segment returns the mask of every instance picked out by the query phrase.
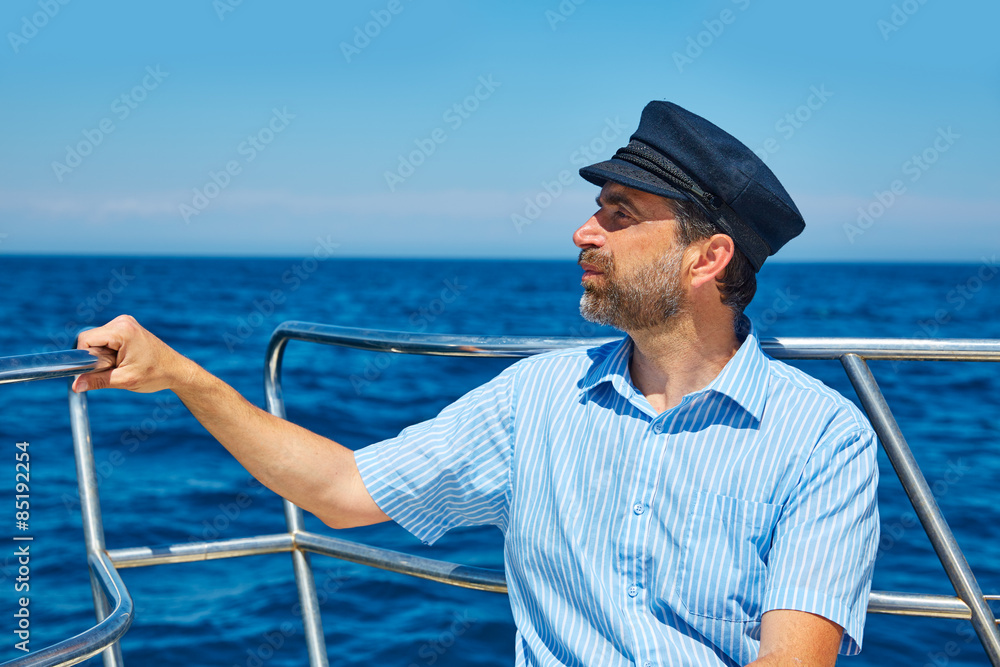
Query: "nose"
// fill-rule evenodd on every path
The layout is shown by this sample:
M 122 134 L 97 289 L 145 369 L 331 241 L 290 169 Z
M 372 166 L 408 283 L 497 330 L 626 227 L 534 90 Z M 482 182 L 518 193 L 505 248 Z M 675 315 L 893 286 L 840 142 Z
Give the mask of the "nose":
M 582 249 L 593 247 L 600 247 L 604 245 L 605 240 L 604 231 L 595 214 L 590 217 L 585 223 L 574 232 L 573 236 L 573 240 L 576 246 Z

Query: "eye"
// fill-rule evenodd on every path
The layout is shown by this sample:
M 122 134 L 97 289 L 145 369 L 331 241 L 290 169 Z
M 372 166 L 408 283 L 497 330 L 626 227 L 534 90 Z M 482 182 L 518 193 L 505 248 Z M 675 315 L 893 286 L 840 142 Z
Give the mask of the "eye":
M 632 224 L 635 220 L 627 211 L 621 208 L 616 208 L 613 214 L 613 219 L 620 225 L 624 226 Z

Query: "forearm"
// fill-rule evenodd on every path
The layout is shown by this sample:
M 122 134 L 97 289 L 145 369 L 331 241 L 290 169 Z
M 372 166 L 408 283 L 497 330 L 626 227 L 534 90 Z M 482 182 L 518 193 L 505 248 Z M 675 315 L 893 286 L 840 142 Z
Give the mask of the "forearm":
M 82 375 L 74 381 L 73 391 L 83 391 L 116 388 L 145 393 L 172 389 L 204 427 L 265 486 L 314 514 L 333 527 L 364 525 L 388 520 L 365 489 L 351 451 L 332 441 L 267 413 L 252 405 L 231 387 L 172 349 L 128 316 L 120 316 L 103 327 L 83 332 L 78 339 L 78 348 L 89 350 L 106 362 L 101 370 Z
M 374 523 L 388 519 L 370 499 L 359 475 L 352 451 L 333 441 L 268 413 L 251 404 L 234 389 L 186 358 L 178 380 L 171 388 L 201 424 L 257 479 L 270 489 L 316 515 L 327 524 L 339 528 Z

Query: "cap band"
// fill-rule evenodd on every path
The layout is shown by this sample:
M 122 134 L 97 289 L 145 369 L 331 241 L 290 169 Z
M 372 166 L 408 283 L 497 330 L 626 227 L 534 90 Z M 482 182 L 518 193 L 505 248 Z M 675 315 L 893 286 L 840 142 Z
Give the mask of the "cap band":
M 613 158 L 629 163 L 655 175 L 681 191 L 692 196 L 691 200 L 702 208 L 708 217 L 732 237 L 735 243 L 751 262 L 755 270 L 759 270 L 766 258 L 772 253 L 767 243 L 746 224 L 724 200 L 712 193 L 703 189 L 681 169 L 664 155 L 643 142 L 632 139 L 627 146 L 619 149 Z
M 717 197 L 713 194 L 702 189 L 678 167 L 670 160 L 650 147 L 637 140 L 631 140 L 627 146 L 618 149 L 613 158 L 630 163 L 654 174 L 683 191 L 693 195 L 700 201 L 710 208 L 717 208 Z

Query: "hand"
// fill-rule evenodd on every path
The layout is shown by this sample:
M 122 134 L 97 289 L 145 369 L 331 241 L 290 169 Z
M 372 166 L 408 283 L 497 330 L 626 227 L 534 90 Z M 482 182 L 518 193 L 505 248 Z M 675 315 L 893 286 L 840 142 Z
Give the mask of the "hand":
M 117 388 L 144 393 L 154 392 L 173 387 L 191 372 L 192 363 L 139 325 L 132 316 L 122 315 L 102 327 L 86 331 L 79 335 L 77 347 L 111 360 L 112 365 L 110 369 L 88 373 L 77 377 L 73 384 L 73 391 L 80 392 L 92 389 Z

